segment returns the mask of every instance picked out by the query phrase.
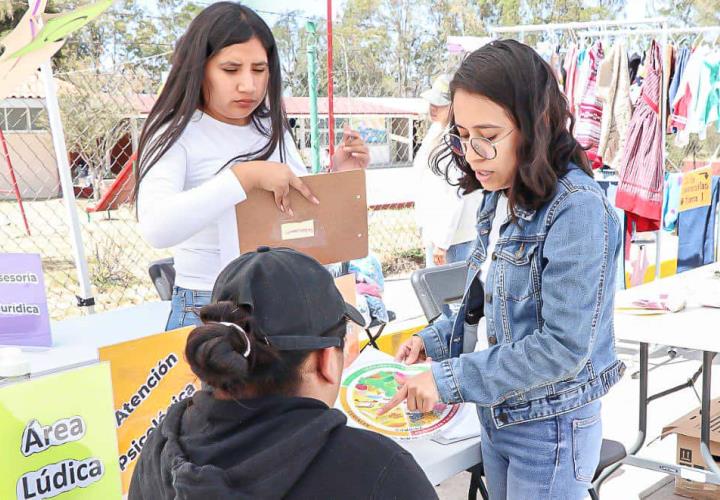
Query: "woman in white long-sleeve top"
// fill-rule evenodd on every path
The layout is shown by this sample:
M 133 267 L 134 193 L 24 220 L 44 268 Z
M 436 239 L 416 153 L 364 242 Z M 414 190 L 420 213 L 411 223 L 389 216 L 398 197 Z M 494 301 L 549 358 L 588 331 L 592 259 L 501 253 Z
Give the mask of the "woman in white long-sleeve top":
M 139 145 L 138 216 L 142 234 L 151 245 L 158 248 L 174 247 L 176 278 L 167 330 L 200 322 L 194 311 L 209 302 L 212 286 L 221 268 L 217 219 L 225 212 L 246 199 L 246 193 L 256 188 L 272 192 L 280 211 L 291 211 L 288 201 L 291 187 L 311 201 L 319 202 L 298 177 L 308 174 L 290 134 L 282 99 L 282 80 L 276 43 L 269 27 L 252 9 L 232 2 L 219 2 L 203 10 L 192 22 L 177 44 L 169 77 L 146 122 Z M 340 169 L 364 168 L 369 162 L 368 148 L 356 132 L 347 130 L 332 163 Z

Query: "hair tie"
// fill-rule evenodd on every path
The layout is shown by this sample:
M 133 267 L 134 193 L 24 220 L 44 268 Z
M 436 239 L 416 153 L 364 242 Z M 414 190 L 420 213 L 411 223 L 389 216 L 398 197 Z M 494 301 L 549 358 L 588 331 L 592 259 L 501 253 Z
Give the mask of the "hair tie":
M 244 353 L 242 353 L 242 356 L 247 359 L 251 351 L 251 346 L 249 338 L 245 330 L 237 324 L 228 322 L 219 322 L 217 323 L 228 327 L 232 327 L 236 329 L 243 337 L 246 343 L 246 348 Z

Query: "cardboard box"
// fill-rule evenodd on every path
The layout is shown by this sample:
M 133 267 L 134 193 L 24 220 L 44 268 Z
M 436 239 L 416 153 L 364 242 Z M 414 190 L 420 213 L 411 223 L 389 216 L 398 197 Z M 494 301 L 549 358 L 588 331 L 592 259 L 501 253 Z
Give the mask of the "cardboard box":
M 700 407 L 696 409 L 663 428 L 662 436 L 673 433 L 677 435 L 677 454 L 676 458 L 678 465 L 705 470 L 705 463 L 700 451 L 701 429 L 701 422 Z M 682 477 L 676 477 L 675 490 L 678 495 L 699 499 L 720 499 L 720 485 L 695 481 Z M 710 426 L 710 451 L 716 461 L 720 462 L 720 397 L 711 401 L 710 410 L 711 419 Z

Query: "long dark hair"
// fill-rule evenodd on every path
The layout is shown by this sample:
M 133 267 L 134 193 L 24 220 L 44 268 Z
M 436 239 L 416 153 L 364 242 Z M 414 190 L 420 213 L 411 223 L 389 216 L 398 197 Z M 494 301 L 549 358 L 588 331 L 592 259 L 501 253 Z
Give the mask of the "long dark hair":
M 258 150 L 238 155 L 222 166 L 218 166 L 218 171 L 237 161 L 266 160 L 279 148 L 280 162 L 284 162 L 284 132 L 289 128 L 282 98 L 282 81 L 279 58 L 274 37 L 269 27 L 252 9 L 234 2 L 218 2 L 206 8 L 193 19 L 184 35 L 179 39 L 172 57 L 172 67 L 166 82 L 145 123 L 139 143 L 137 164 L 139 173 L 135 192 L 136 196 L 141 182 L 155 163 L 163 156 L 178 139 L 195 112 L 204 107 L 203 88 L 206 62 L 224 48 L 231 45 L 246 42 L 255 36 L 265 48 L 268 60 L 269 78 L 266 98 L 252 113 L 252 123 L 269 141 Z M 269 130 L 266 123 L 268 116 L 270 120 Z
M 462 63 L 449 84 L 453 98 L 458 88 L 473 94 L 482 95 L 503 108 L 513 120 L 521 136 L 517 152 L 518 168 L 508 195 L 510 209 L 518 206 L 535 211 L 554 197 L 558 180 L 566 173 L 571 161 L 592 177 L 592 172 L 585 151 L 573 136 L 575 120 L 569 110 L 568 101 L 560 89 L 552 68 L 530 47 L 514 40 L 499 40 L 492 42 L 469 54 Z M 457 165 L 464 174 L 459 181 L 460 190 L 466 194 L 482 187 L 464 156 L 454 154 L 447 145 L 441 144 L 433 153 L 432 167 L 434 172 L 449 179 L 448 169 Z M 451 110 L 450 131 L 457 134 L 454 115 Z

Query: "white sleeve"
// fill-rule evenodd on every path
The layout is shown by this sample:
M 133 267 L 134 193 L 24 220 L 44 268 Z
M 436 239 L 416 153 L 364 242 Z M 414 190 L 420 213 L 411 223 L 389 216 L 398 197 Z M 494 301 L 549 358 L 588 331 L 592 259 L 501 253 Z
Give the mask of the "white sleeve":
M 148 243 L 155 248 L 165 248 L 177 245 L 215 222 L 219 216 L 230 208 L 246 199 L 246 194 L 241 185 L 231 170 L 227 169 L 201 185 L 189 190 L 184 190 L 187 166 L 187 153 L 184 147 L 176 142 L 152 167 L 140 184 L 138 199 L 138 215 L 140 232 Z
M 451 245 L 458 227 L 463 208 L 463 200 L 457 192 L 457 186 L 447 186 L 449 188 L 445 194 L 444 201 L 441 205 L 434 219 L 435 224 L 430 225 L 429 232 L 429 238 L 436 247 L 447 250 Z
M 463 210 L 464 200 L 458 191 L 459 187 L 451 185 L 443 178 L 442 183 L 443 191 L 434 193 L 437 200 L 434 217 L 434 223 L 428 228 L 429 234 L 429 238 L 436 247 L 446 250 L 450 247 L 457 231 Z M 457 183 L 463 173 L 456 167 L 450 168 L 448 173 L 451 182 Z

